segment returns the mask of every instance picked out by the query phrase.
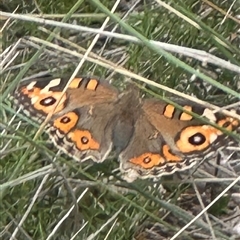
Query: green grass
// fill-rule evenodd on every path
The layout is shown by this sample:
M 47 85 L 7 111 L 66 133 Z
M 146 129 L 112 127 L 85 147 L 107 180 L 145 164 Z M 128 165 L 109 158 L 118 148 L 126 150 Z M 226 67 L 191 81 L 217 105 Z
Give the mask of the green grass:
M 4 239 L 70 239 L 77 233 L 74 239 L 120 239 L 124 240 L 133 239 L 150 223 L 148 239 L 152 233 L 166 238 L 171 237 L 195 217 L 203 208 L 199 200 L 206 206 L 227 187 L 238 176 L 233 172 L 218 178 L 202 170 L 197 171 L 192 178 L 187 179 L 188 174 L 175 175 L 160 179 L 153 184 L 153 180 L 138 180 L 133 183 L 127 183 L 120 178 L 117 159 L 110 159 L 101 164 L 95 164 L 88 162 L 79 164 L 63 154 L 57 154 L 57 150 L 47 143 L 48 138 L 44 133 L 36 138 L 34 137 L 40 126 L 21 114 L 16 115 L 11 102 L 7 96 L 16 86 L 21 79 L 43 71 L 50 71 L 54 76 L 66 75 L 70 76 L 77 67 L 87 49 L 95 36 L 90 28 L 100 29 L 107 16 L 111 16 L 105 31 L 110 31 L 119 22 L 116 32 L 124 34 L 119 36 L 115 35 L 109 39 L 105 36 L 100 37 L 88 58 L 78 72 L 82 75 L 98 76 L 109 81 L 122 90 L 126 85 L 125 80 L 131 78 L 147 90 L 141 90 L 149 98 L 152 91 L 160 97 L 175 97 L 174 88 L 178 97 L 182 94 L 193 95 L 210 103 L 224 106 L 237 101 L 240 90 L 240 74 L 236 70 L 240 64 L 239 37 L 237 33 L 240 21 L 236 17 L 240 7 L 238 2 L 234 3 L 231 9 L 231 15 L 224 18 L 231 5 L 230 1 L 214 1 L 216 9 L 212 9 L 202 1 L 187 0 L 183 1 L 171 1 L 171 6 L 177 13 L 170 12 L 157 1 L 142 1 L 128 13 L 123 2 L 112 15 L 97 1 L 49 1 L 41 0 L 28 2 L 24 1 L 3 0 L 0 7 L 3 12 L 12 12 L 17 8 L 16 12 L 22 14 L 46 14 L 45 18 L 61 23 L 60 27 L 55 25 L 37 23 L 30 20 L 11 19 L 4 28 L 1 41 L 3 51 L 9 46 L 22 38 L 17 50 L 8 58 L 5 54 L 2 59 L 10 64 L 1 72 L 0 143 L 0 182 L 1 213 L 0 236 Z M 231 191 L 227 191 L 229 198 L 225 197 L 210 209 L 210 214 L 196 220 L 178 239 L 198 239 L 201 233 L 207 238 L 228 239 L 232 234 L 228 229 L 233 227 L 229 221 L 224 221 L 224 217 L 232 217 L 237 204 L 231 199 L 231 194 L 239 191 L 239 184 L 235 183 Z M 195 55 L 192 59 L 183 54 L 169 53 L 157 47 L 150 40 L 160 41 L 180 46 L 195 49 Z M 219 58 L 207 65 L 195 59 L 198 55 L 197 50 L 203 50 Z M 231 164 L 239 165 L 239 150 L 237 148 Z M 100 1 L 106 8 L 111 9 L 115 1 Z M 77 25 L 88 27 L 89 32 L 71 29 Z M 140 39 L 141 43 L 137 43 L 135 38 L 125 40 L 123 35 L 129 35 Z M 202 197 L 198 191 L 206 191 L 206 197 Z M 222 65 L 220 59 L 231 62 Z M 124 21 L 118 21 L 126 14 Z M 218 186 L 217 193 L 211 193 Z M 116 68 L 116 64 L 124 68 Z M 15 52 L 19 55 L 14 58 Z M 225 155 L 232 154 L 233 150 Z

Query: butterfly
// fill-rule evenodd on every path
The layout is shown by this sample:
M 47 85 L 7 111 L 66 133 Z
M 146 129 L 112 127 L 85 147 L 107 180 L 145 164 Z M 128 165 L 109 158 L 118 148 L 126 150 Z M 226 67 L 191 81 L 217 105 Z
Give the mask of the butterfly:
M 120 91 L 106 81 L 95 78 L 85 77 L 76 77 L 69 84 L 66 92 L 62 92 L 68 81 L 68 78 L 43 77 L 22 82 L 12 95 L 15 105 L 22 107 L 26 115 L 38 122 L 42 123 L 49 113 L 53 114 L 46 127 L 46 131 L 56 147 L 76 160 L 81 162 L 90 159 L 96 162 L 102 162 L 107 159 L 110 153 L 114 152 L 120 163 L 120 168 L 127 181 L 132 181 L 138 178 L 158 177 L 191 168 L 195 164 L 200 160 L 212 155 L 225 146 L 228 141 L 223 131 L 205 122 L 200 121 L 184 111 L 178 109 L 172 105 L 158 99 L 145 99 L 141 97 L 139 91 L 130 87 L 124 91 Z M 240 121 L 219 112 L 215 113 L 211 110 L 189 101 L 179 101 L 183 109 L 201 116 L 220 127 L 226 128 L 230 132 L 240 127 Z

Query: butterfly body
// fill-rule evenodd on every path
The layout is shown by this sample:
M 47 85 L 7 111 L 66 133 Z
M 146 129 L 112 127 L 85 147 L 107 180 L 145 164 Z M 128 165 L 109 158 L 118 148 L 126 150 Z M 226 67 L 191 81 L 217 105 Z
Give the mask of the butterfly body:
M 220 140 L 224 138 L 221 130 L 195 119 L 189 114 L 176 108 L 172 105 L 156 99 L 142 99 L 136 89 L 129 88 L 125 91 L 121 92 L 111 85 L 98 79 L 81 77 L 72 80 L 65 93 L 63 90 L 67 83 L 67 79 L 53 78 L 46 78 L 23 82 L 13 95 L 16 105 L 24 108 L 24 113 L 39 122 L 43 122 L 47 115 L 51 113 L 52 117 L 47 126 L 46 130 L 55 145 L 76 160 L 83 161 L 90 159 L 96 162 L 103 162 L 113 150 L 118 157 L 121 170 L 130 176 L 130 181 L 138 177 L 144 178 L 169 174 L 179 170 L 185 170 L 195 164 L 197 160 L 214 153 L 215 150 L 221 147 Z M 204 116 L 212 122 L 231 131 L 239 127 L 239 121 L 219 113 L 215 114 L 211 110 L 192 103 L 182 103 L 183 109 Z

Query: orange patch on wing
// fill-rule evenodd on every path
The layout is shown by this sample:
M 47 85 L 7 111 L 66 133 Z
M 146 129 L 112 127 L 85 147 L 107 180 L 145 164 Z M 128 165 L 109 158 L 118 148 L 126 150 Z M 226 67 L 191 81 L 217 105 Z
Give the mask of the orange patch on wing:
M 21 89 L 21 92 L 25 95 L 27 95 L 29 99 L 30 99 L 33 106 L 36 110 L 38 110 L 42 111 L 47 114 L 51 112 L 55 113 L 61 111 L 63 108 L 64 110 L 64 103 L 66 100 L 66 94 L 62 95 L 62 92 L 54 92 L 50 91 L 45 93 L 46 92 L 41 92 L 41 89 L 39 88 L 33 88 L 30 90 L 25 87 Z M 61 96 L 63 97 L 61 99 L 58 105 L 56 107 L 56 104 L 58 100 Z M 49 103 L 47 102 L 49 99 Z M 51 103 L 52 100 L 52 105 Z
M 171 162 L 175 162 L 182 161 L 182 158 L 176 155 L 173 155 L 170 151 L 170 150 L 169 146 L 165 145 L 164 145 L 162 150 L 163 152 L 163 154 L 167 161 Z
M 73 88 L 74 89 L 79 88 L 79 85 L 82 80 L 82 78 L 74 78 L 71 82 L 69 86 L 69 88 Z
M 35 87 L 30 90 L 26 87 L 22 87 L 21 90 L 21 92 L 25 95 L 29 96 L 29 98 L 32 98 L 34 96 L 38 96 L 40 93 L 41 89 L 39 88 L 37 88 Z
M 175 112 L 175 107 L 172 105 L 168 104 L 165 108 L 165 110 L 163 114 L 165 117 L 169 118 L 173 118 L 174 110 Z
M 236 119 L 229 117 L 225 117 L 227 118 L 218 121 L 217 124 L 221 127 L 225 127 L 228 131 L 232 131 L 232 130 L 240 125 L 240 122 Z M 223 126 L 226 124 L 228 124 L 227 126 Z
M 85 150 L 99 150 L 100 146 L 100 144 L 94 139 L 89 131 L 85 130 L 74 130 L 68 134 L 68 136 L 76 145 L 78 149 L 82 151 Z
M 78 116 L 75 112 L 70 112 L 56 119 L 53 123 L 54 127 L 55 127 L 65 133 L 67 133 L 75 126 L 78 121 L 79 117 Z
M 180 117 L 180 120 L 184 121 L 188 121 L 193 119 L 193 117 L 191 115 L 184 112 L 183 111 Z M 184 106 L 183 108 L 188 111 L 191 112 L 192 111 L 192 107 L 190 106 Z
M 184 153 L 188 153 L 194 151 L 200 151 L 210 146 L 211 143 L 215 141 L 218 136 L 222 134 L 222 132 L 215 128 L 209 125 L 204 125 L 202 126 L 195 126 L 189 127 L 183 130 L 180 135 L 179 139 L 176 143 L 176 145 L 180 151 Z M 193 142 L 194 138 L 199 139 L 199 143 L 191 143 L 189 142 L 192 137 Z
M 96 90 L 98 84 L 98 80 L 94 79 L 90 79 L 87 85 L 87 89 L 90 90 Z
M 142 168 L 149 169 L 155 167 L 153 166 L 157 166 L 161 165 L 165 163 L 165 160 L 161 155 L 157 154 L 149 153 L 145 153 L 137 157 L 135 157 L 129 160 L 132 163 L 141 166 Z

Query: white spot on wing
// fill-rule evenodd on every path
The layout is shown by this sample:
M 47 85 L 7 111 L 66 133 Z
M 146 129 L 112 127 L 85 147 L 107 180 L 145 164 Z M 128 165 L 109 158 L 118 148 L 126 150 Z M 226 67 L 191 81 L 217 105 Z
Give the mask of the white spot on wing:
M 216 122 L 217 120 L 215 115 L 212 110 L 211 110 L 207 108 L 206 108 L 203 113 L 202 116 L 204 116 L 210 120 L 212 122 Z
M 210 143 L 212 143 L 217 139 L 218 135 L 216 134 L 211 134 L 209 139 Z
M 33 97 L 31 99 L 31 104 L 34 104 L 38 101 L 39 97 L 37 96 Z
M 36 81 L 31 82 L 29 85 L 26 86 L 27 90 L 31 90 L 34 86 L 36 83 Z
M 58 79 L 54 79 L 49 82 L 48 85 L 47 85 L 39 92 L 42 93 L 46 93 L 50 91 L 50 88 L 54 87 L 59 85 L 61 81 L 61 78 L 56 78 Z

